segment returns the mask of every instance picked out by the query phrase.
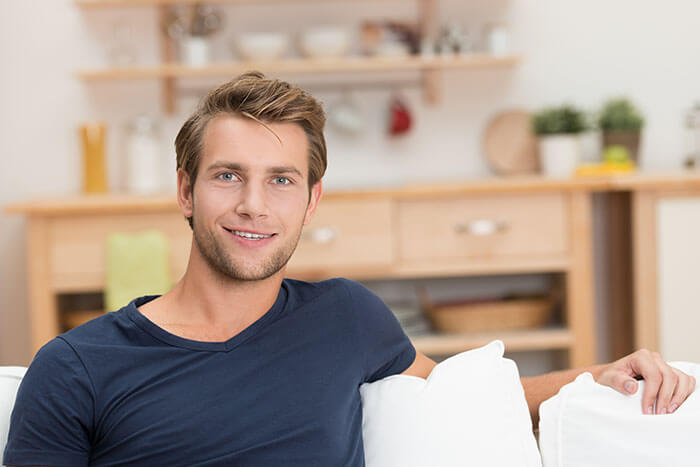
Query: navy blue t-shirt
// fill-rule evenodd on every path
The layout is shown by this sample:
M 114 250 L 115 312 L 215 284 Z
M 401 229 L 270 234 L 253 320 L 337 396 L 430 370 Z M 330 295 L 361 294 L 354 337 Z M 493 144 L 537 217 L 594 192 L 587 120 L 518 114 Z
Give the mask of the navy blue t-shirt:
M 305 466 L 364 466 L 359 385 L 404 371 L 415 359 L 415 350 L 390 310 L 375 295 L 357 283 L 340 278 L 318 283 L 284 280 L 275 304 L 258 320 L 226 342 L 202 342 L 182 338 L 165 331 L 144 317 L 136 308 L 157 296 L 140 297 L 115 313 L 109 313 L 53 339 L 38 352 L 19 388 L 3 463 L 11 465 L 93 466 Z

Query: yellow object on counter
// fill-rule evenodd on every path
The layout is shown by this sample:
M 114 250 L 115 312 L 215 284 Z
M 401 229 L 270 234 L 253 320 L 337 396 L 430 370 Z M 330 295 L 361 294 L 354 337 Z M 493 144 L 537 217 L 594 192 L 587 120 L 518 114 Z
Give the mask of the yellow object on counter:
M 106 170 L 105 157 L 105 125 L 100 122 L 82 124 L 80 129 L 83 157 L 83 193 L 102 193 L 107 192 Z
M 628 174 L 633 172 L 636 170 L 636 166 L 632 161 L 622 162 L 611 162 L 607 161 L 605 162 L 590 164 L 582 164 L 578 166 L 575 172 L 576 176 L 600 176 L 624 174 Z

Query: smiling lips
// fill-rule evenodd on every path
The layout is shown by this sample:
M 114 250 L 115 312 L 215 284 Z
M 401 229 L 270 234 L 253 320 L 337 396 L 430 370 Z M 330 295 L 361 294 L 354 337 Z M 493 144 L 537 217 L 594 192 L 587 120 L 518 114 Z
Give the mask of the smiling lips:
M 239 237 L 249 240 L 263 240 L 269 238 L 277 234 L 263 234 L 257 233 L 238 230 L 234 230 L 226 228 L 224 229 L 229 232 Z

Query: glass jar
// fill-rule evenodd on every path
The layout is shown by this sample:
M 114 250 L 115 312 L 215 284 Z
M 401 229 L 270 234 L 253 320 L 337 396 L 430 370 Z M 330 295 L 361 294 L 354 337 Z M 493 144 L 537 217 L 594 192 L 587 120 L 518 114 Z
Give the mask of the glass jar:
M 151 194 L 161 191 L 162 185 L 161 178 L 163 174 L 160 131 L 158 124 L 155 120 L 145 115 L 141 115 L 132 120 L 127 127 L 126 150 L 127 167 L 126 174 L 126 187 L 129 192 L 137 194 Z

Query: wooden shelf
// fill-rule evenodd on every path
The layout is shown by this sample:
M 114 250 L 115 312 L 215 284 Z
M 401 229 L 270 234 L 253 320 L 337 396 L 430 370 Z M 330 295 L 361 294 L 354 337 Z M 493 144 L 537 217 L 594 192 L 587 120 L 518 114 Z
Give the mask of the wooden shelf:
M 204 2 L 202 0 L 75 0 L 74 3 L 80 7 L 140 7 L 195 4 Z M 253 4 L 276 3 L 299 3 L 300 0 L 205 0 L 209 4 Z M 330 0 L 302 0 L 310 2 L 327 2 Z M 349 1 L 347 0 L 331 0 L 334 1 Z
M 436 334 L 412 337 L 411 340 L 418 351 L 428 355 L 451 355 L 485 345 L 498 338 L 504 342 L 506 352 L 561 349 L 569 349 L 573 343 L 573 337 L 571 331 L 565 328 L 545 328 L 533 330 L 459 334 Z
M 400 57 L 351 57 L 328 59 L 308 59 L 304 58 L 262 61 L 248 61 L 213 63 L 206 66 L 196 67 L 175 63 L 147 66 L 138 66 L 87 70 L 77 73 L 82 80 L 104 80 L 205 77 L 212 76 L 230 76 L 254 69 L 269 73 L 338 73 L 397 71 L 429 71 L 451 69 L 472 69 L 513 66 L 521 60 L 516 56 L 497 57 L 483 54 L 473 54 L 453 57 L 424 57 L 418 56 Z

